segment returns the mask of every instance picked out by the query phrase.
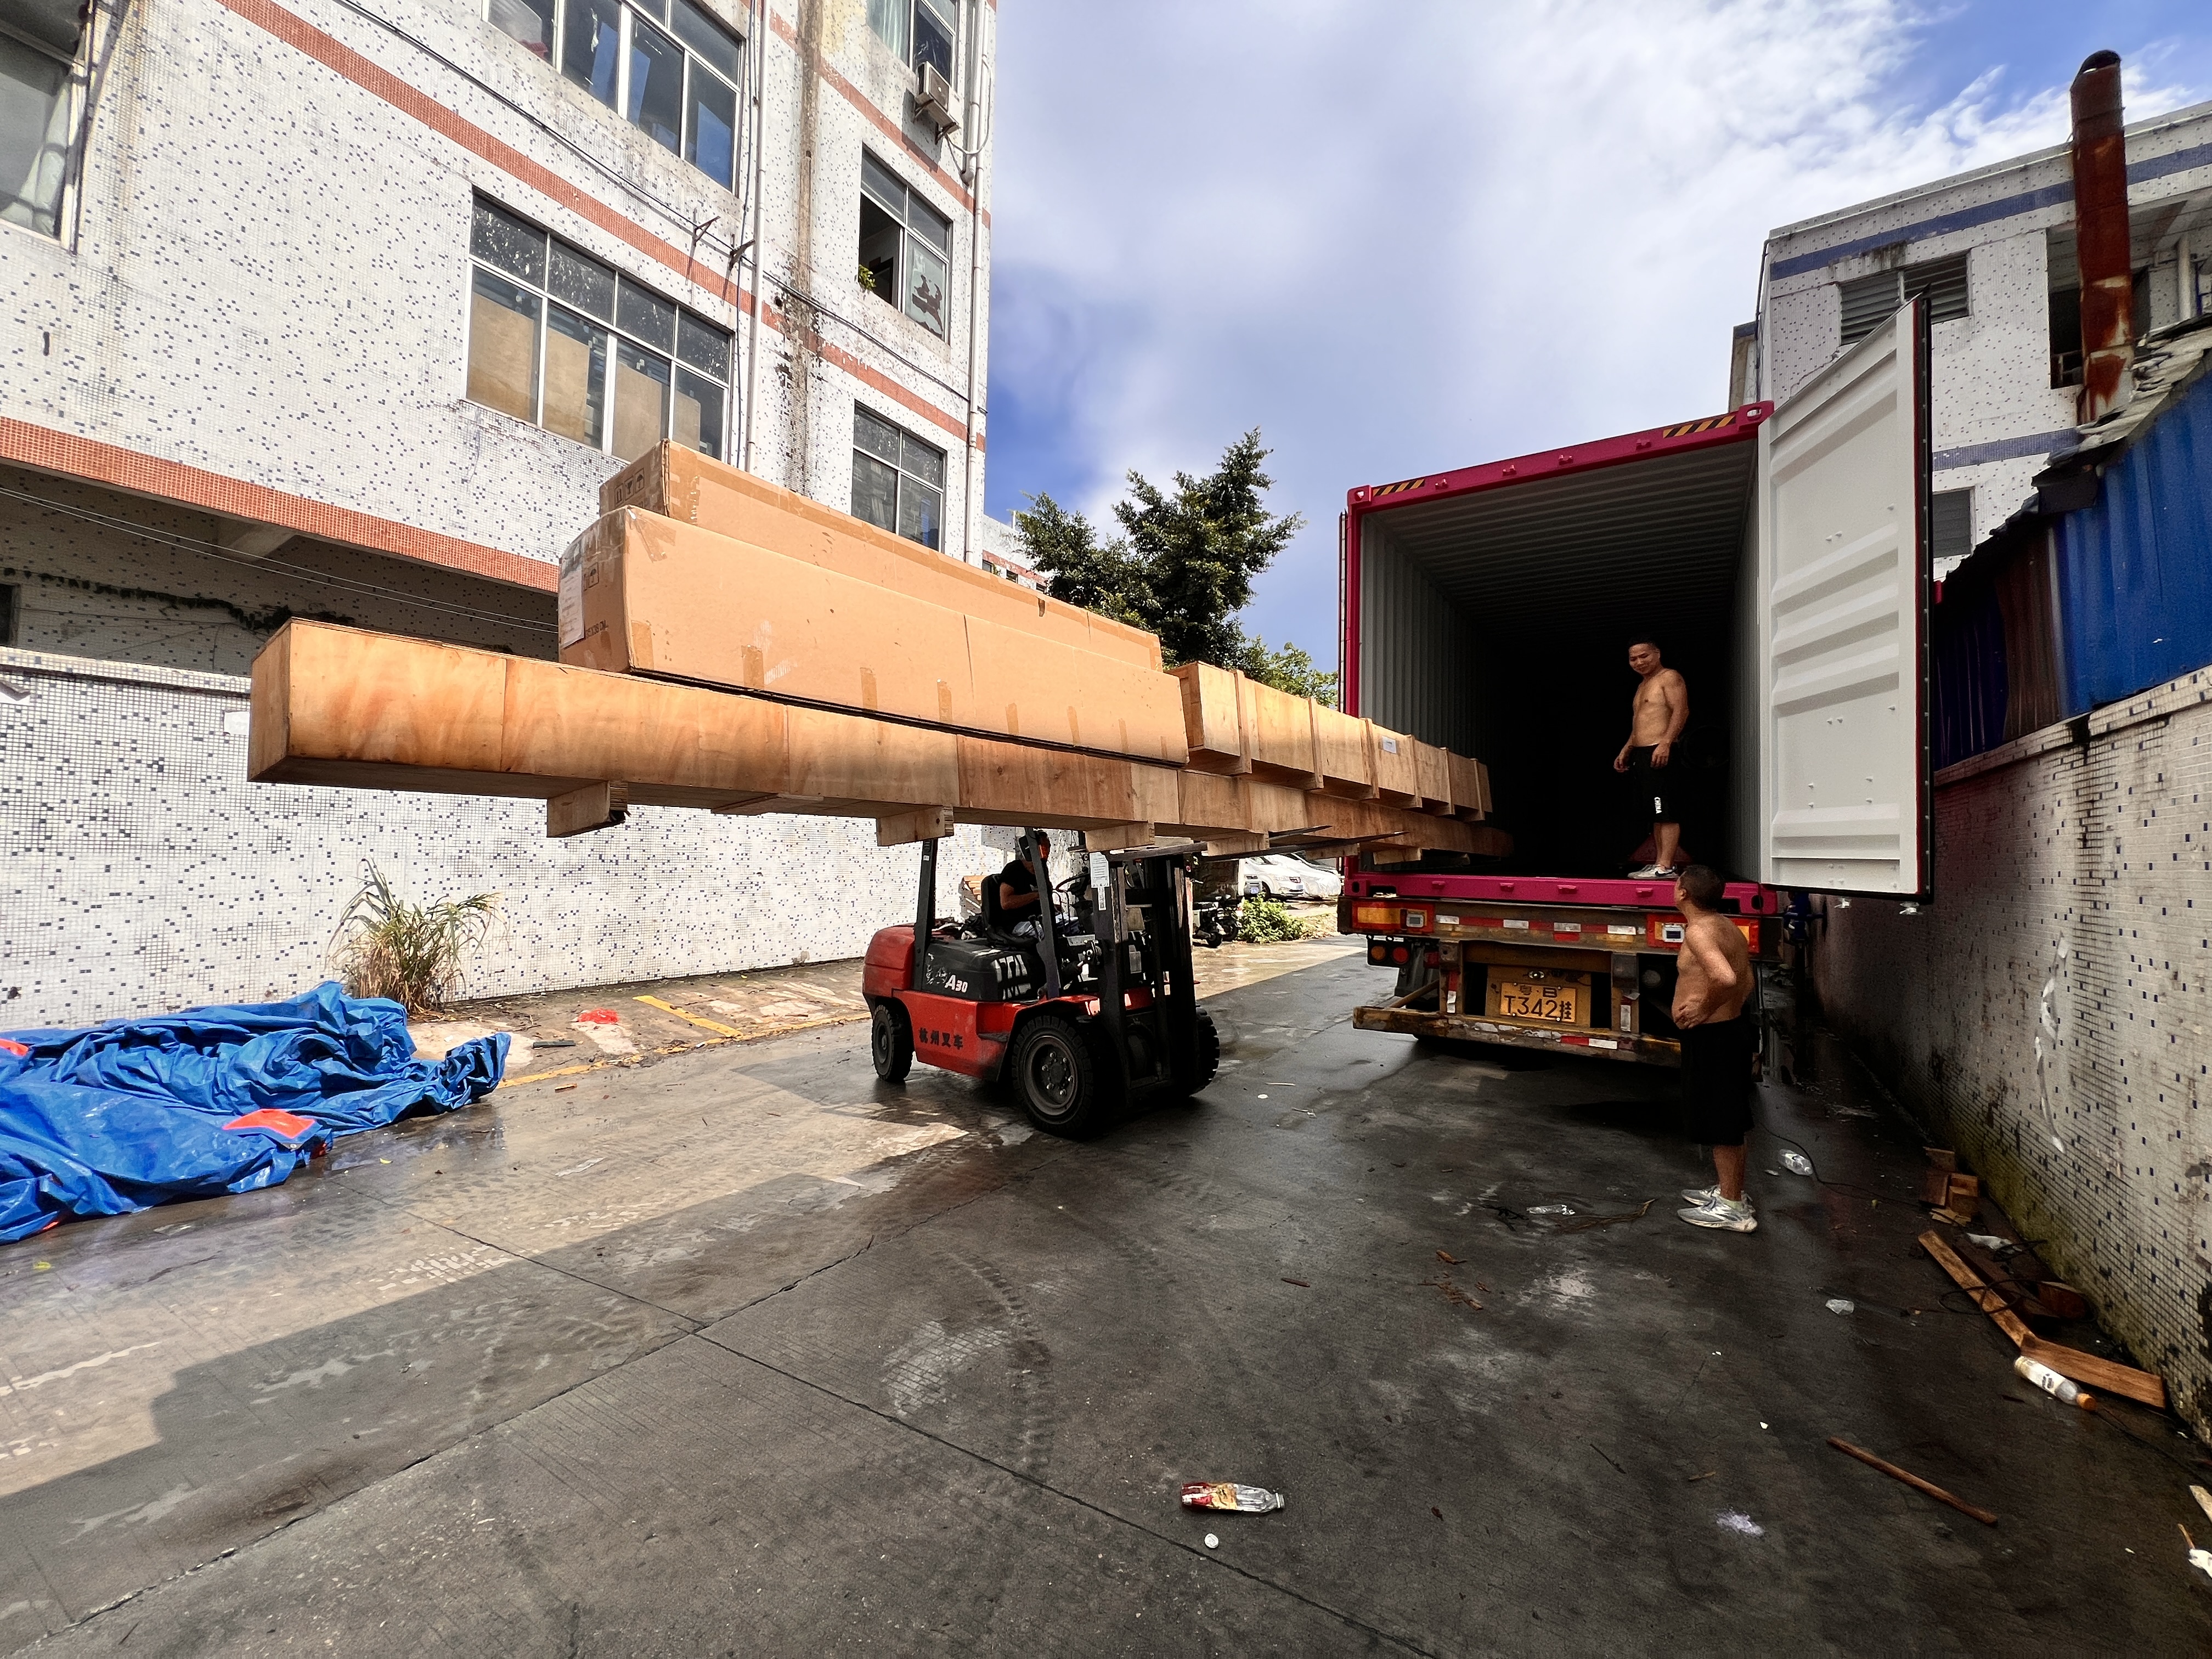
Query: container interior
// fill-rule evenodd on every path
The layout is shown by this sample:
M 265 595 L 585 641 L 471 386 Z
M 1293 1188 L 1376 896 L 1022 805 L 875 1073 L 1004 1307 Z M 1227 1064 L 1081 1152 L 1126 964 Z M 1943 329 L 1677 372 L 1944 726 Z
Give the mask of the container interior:
M 1514 835 L 1514 853 L 1476 866 L 1501 872 L 1617 875 L 1632 865 L 1650 830 L 1650 811 L 1611 763 L 1630 733 L 1630 702 L 1638 682 L 1626 659 L 1633 641 L 1652 636 L 1687 682 L 1692 718 L 1672 761 L 1686 854 L 1738 878 L 1755 863 L 1745 827 L 1756 821 L 1746 796 L 1758 787 L 1738 696 L 1753 686 L 1738 641 L 1746 635 L 1757 444 L 1740 441 L 1368 512 L 1360 521 L 1359 712 L 1382 724 L 1482 758 L 1491 769 L 1495 822 Z

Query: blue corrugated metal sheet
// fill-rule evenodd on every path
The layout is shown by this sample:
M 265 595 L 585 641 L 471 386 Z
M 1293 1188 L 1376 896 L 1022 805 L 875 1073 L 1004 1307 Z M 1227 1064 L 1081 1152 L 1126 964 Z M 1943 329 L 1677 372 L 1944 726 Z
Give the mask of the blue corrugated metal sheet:
M 2206 377 L 2164 409 L 2104 476 L 2095 504 L 2063 515 L 2057 522 L 2057 562 L 2064 642 L 2065 714 L 2075 716 L 2212 663 L 2212 377 Z
M 1933 616 L 1933 660 L 1936 765 L 1939 769 L 1984 751 L 2004 742 L 2008 690 L 2006 630 L 1996 590 L 1988 581 L 1948 581 Z

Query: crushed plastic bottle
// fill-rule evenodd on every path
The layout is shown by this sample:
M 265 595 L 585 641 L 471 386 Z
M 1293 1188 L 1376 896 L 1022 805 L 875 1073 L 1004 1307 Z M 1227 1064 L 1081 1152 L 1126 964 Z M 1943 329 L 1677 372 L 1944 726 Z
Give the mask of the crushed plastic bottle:
M 1829 1311 L 1838 1316 L 1852 1315 L 1856 1309 L 1854 1301 L 1844 1298 L 1829 1298 L 1825 1304 Z
M 1576 1213 L 1572 1207 L 1563 1204 L 1555 1204 L 1533 1206 L 1526 1212 L 1530 1215 L 1547 1216 L 1571 1216 Z
M 1814 1165 L 1805 1155 L 1793 1149 L 1786 1149 L 1780 1155 L 1780 1160 L 1784 1166 L 1792 1173 L 1803 1176 L 1811 1177 L 1814 1173 Z
M 2014 1368 L 2018 1375 L 2060 1401 L 2087 1410 L 2094 1408 L 2094 1397 L 2071 1380 L 2023 1353 L 2016 1358 Z

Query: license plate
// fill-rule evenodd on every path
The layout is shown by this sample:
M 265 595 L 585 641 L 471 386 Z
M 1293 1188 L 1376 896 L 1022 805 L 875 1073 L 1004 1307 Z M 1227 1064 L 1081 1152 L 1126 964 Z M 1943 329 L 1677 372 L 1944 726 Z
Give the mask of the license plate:
M 1570 1026 L 1580 1024 L 1579 987 L 1549 983 L 1504 981 L 1498 986 L 1498 1014 L 1504 1017 L 1532 1019 Z

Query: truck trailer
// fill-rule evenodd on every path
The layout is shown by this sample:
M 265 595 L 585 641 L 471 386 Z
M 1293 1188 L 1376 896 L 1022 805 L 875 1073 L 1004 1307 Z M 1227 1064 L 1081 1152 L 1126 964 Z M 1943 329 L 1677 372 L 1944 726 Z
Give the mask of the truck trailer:
M 1611 763 L 1628 726 L 1630 644 L 1652 639 L 1687 681 L 1691 720 L 1673 755 L 1685 861 L 1708 864 L 1730 878 L 1723 902 L 1762 965 L 1775 961 L 1786 890 L 1919 900 L 1932 896 L 1929 656 L 1930 467 L 1926 303 L 1915 298 L 1783 404 L 1758 403 L 1674 425 L 1349 491 L 1340 529 L 1340 653 L 1346 711 L 1488 761 L 1498 817 L 1514 836 L 1508 859 L 1481 861 L 1432 854 L 1410 864 L 1374 850 L 1347 864 L 1340 924 L 1367 937 L 1370 961 L 1400 968 L 1395 997 L 1355 1012 L 1358 1027 L 1678 1065 L 1679 1036 L 1668 1015 L 1681 931 L 1670 881 L 1624 878 L 1651 826 Z

